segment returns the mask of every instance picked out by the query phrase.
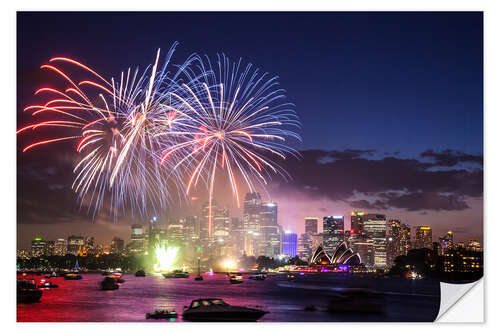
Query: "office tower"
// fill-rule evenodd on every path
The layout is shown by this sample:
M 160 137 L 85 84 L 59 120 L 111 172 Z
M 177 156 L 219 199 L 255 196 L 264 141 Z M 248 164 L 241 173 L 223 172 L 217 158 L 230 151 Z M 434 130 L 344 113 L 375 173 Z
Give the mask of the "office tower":
M 312 217 L 309 217 L 305 218 L 305 233 L 310 235 L 317 234 L 318 232 L 318 218 Z
M 440 245 L 438 254 L 442 256 L 445 253 L 454 249 L 453 237 L 453 233 L 452 231 L 448 231 L 444 236 L 439 238 L 439 245 Z
M 408 252 L 411 248 L 411 227 L 407 224 L 402 224 L 401 229 L 400 245 L 401 249 L 401 255 L 407 255 Z
M 213 236 L 217 239 L 226 239 L 229 237 L 230 231 L 230 223 L 229 210 L 226 208 L 219 208 L 215 211 L 213 223 L 214 227 L 214 231 Z
M 481 245 L 480 242 L 475 239 L 471 238 L 472 239 L 467 240 L 465 247 L 466 251 L 482 252 L 483 250 Z
M 302 233 L 298 241 L 297 255 L 303 260 L 309 261 L 312 254 L 313 248 L 314 250 L 313 244 L 312 235 L 307 233 Z M 283 247 L 285 247 L 284 245 L 283 243 Z
M 117 237 L 115 237 L 112 239 L 111 246 L 111 253 L 118 254 L 122 252 L 124 248 L 124 240 L 121 239 Z
M 260 212 L 260 218 L 259 232 L 260 241 L 258 247 L 257 254 L 269 257 L 276 257 L 281 254 L 281 235 L 278 223 L 278 205 L 272 201 L 261 205 Z
M 184 226 L 179 222 L 175 223 L 177 224 L 169 224 L 167 228 L 167 234 L 168 246 L 173 245 L 180 246 L 184 244 Z
M 243 223 L 244 229 L 246 233 L 251 232 L 259 232 L 262 203 L 262 200 L 260 194 L 256 192 L 247 193 L 244 200 L 243 215 Z
M 67 243 L 66 239 L 60 238 L 58 238 L 54 243 L 54 254 L 58 256 L 65 256 L 67 252 Z
M 344 216 L 329 216 L 323 218 L 323 244 L 324 248 L 328 255 L 333 255 L 334 250 L 343 242 L 344 238 Z
M 374 240 L 365 235 L 353 233 L 350 238 L 349 243 L 350 247 L 354 253 L 358 253 L 361 259 L 361 263 L 362 263 L 367 267 L 372 269 L 375 265 L 375 251 Z
M 46 247 L 46 243 L 42 238 L 38 237 L 33 240 L 32 239 L 31 250 L 31 256 L 34 257 L 38 257 L 44 255 L 45 255 Z
M 283 253 L 284 255 L 288 255 L 292 258 L 296 256 L 297 256 L 297 244 L 298 246 L 297 239 L 297 234 L 292 232 L 288 230 L 286 230 L 283 234 Z
M 363 218 L 365 214 L 364 212 L 360 211 L 354 212 L 356 211 L 352 211 L 351 214 L 351 230 L 353 230 L 355 234 L 360 234 L 362 233 L 363 225 Z
M 230 236 L 231 242 L 236 251 L 237 255 L 241 255 L 243 253 L 244 249 L 244 232 L 243 223 L 242 219 L 241 219 L 237 217 L 233 217 L 232 219 L 231 217 L 231 227 Z
M 419 226 L 416 228 L 415 239 L 415 249 L 424 248 L 432 249 L 432 231 L 431 227 L 427 226 Z
M 387 229 L 387 224 L 385 215 L 379 214 L 365 214 L 363 220 L 362 235 L 367 237 L 373 241 L 374 257 L 374 268 L 387 268 L 387 241 L 386 237 Z
M 180 223 L 184 226 L 183 231 L 184 229 L 184 236 L 185 240 L 189 243 L 193 243 L 199 240 L 200 234 L 200 221 L 198 217 L 196 216 L 188 216 L 180 220 Z
M 67 240 L 67 253 L 69 254 L 78 255 L 79 251 L 84 247 L 85 243 L 85 237 L 81 236 L 70 235 Z
M 53 240 L 49 240 L 45 242 L 47 243 L 46 244 L 44 254 L 46 256 L 51 256 L 55 255 L 55 241 Z
M 130 251 L 134 253 L 143 253 L 145 250 L 146 246 L 145 241 L 146 243 L 146 235 L 145 235 L 143 226 L 139 224 L 135 224 L 131 226 L 131 234 L 130 239 L 131 239 L 129 247 Z
M 394 219 L 388 220 L 387 231 L 387 263 L 390 268 L 393 264 L 395 258 L 403 254 L 401 240 L 403 233 L 403 226 L 400 220 Z

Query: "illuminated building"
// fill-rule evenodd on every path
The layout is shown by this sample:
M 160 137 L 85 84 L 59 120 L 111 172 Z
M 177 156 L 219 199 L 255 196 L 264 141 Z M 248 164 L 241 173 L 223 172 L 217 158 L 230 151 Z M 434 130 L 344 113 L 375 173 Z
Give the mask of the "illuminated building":
M 145 250 L 146 246 L 145 241 L 146 243 L 146 237 L 145 235 L 143 226 L 139 224 L 136 224 L 131 226 L 131 238 L 130 236 L 131 241 L 129 245 L 129 248 L 130 252 L 135 253 L 143 253 Z
M 367 267 L 374 267 L 375 263 L 375 259 L 374 256 L 375 252 L 374 245 L 374 241 L 370 238 L 364 235 L 353 233 L 349 239 L 349 244 L 353 251 L 353 252 L 357 253 L 360 257 L 361 262 Z
M 427 226 L 419 226 L 416 228 L 415 237 L 415 249 L 424 248 L 432 249 L 432 231 L 431 227 Z
M 197 239 L 198 241 L 200 237 L 200 221 L 197 216 L 188 216 L 185 218 L 180 220 L 180 223 L 183 224 L 184 228 L 183 227 L 184 233 L 184 238 L 187 242 L 192 243 L 196 243 Z
M 479 273 L 483 271 L 483 253 L 480 251 L 470 251 L 463 249 L 458 250 L 451 250 L 445 253 L 443 257 L 443 268 L 444 272 L 451 273 L 455 272 L 462 273 Z
M 308 217 L 306 218 L 305 219 L 305 233 L 311 235 L 318 234 L 318 218 L 314 217 Z
M 482 247 L 480 243 L 475 239 L 469 239 L 466 244 L 465 247 L 465 248 L 467 251 L 471 251 L 482 252 Z
M 359 234 L 362 232 L 363 226 L 363 218 L 365 214 L 364 212 L 360 211 L 357 212 L 353 211 L 351 213 L 351 229 L 355 232 L 353 233 Z
M 281 235 L 280 228 L 278 224 L 278 205 L 273 202 L 262 203 L 260 210 L 260 215 L 259 222 L 260 220 L 259 231 L 260 240 L 258 243 L 258 249 L 257 251 L 258 255 L 263 255 L 269 257 L 276 257 L 281 254 Z
M 327 250 L 320 246 L 315 249 L 310 260 L 310 265 L 319 266 L 335 266 L 342 265 L 353 266 L 361 264 L 361 259 L 359 255 L 353 251 L 353 249 L 349 248 L 345 242 L 341 242 L 334 250 L 331 256 L 327 254 Z
M 61 256 L 65 256 L 67 252 L 67 243 L 66 239 L 62 238 L 59 238 L 55 240 L 54 245 L 54 255 Z
M 111 253 L 118 254 L 123 252 L 124 248 L 124 240 L 121 239 L 117 237 L 115 237 L 112 239 L 111 246 Z
M 237 217 L 233 217 L 232 219 L 231 217 L 231 230 L 230 234 L 231 242 L 233 245 L 238 255 L 242 254 L 244 250 L 244 231 L 242 219 L 241 219 Z
M 406 224 L 401 223 L 401 221 L 396 219 L 388 220 L 387 235 L 387 261 L 389 266 L 392 266 L 395 258 L 402 255 L 406 255 L 410 247 L 410 227 Z
M 312 254 L 313 247 L 312 242 L 312 235 L 307 233 L 302 233 L 298 241 L 297 255 L 302 259 L 305 260 L 309 260 Z M 283 243 L 283 248 L 285 248 L 284 244 Z
M 364 214 L 363 224 L 362 235 L 367 237 L 373 241 L 374 257 L 374 268 L 387 268 L 387 240 L 386 236 L 387 228 L 387 224 L 385 215 L 379 214 Z
M 344 216 L 329 216 L 323 218 L 323 242 L 324 248 L 327 253 L 331 253 L 343 242 L 344 238 Z
M 284 255 L 288 255 L 292 258 L 296 256 L 297 256 L 297 234 L 287 230 L 283 234 L 283 253 Z
M 210 229 L 212 229 L 213 225 L 213 217 L 217 210 L 216 200 L 212 200 L 212 206 L 209 206 L 209 202 L 206 202 L 202 207 L 200 227 L 200 239 L 203 245 L 207 246 L 210 241 L 212 241 L 212 240 L 209 234 L 210 213 L 211 215 L 212 213 L 212 225 Z M 213 234 L 213 229 L 212 231 Z
M 184 229 L 183 231 L 184 226 L 182 224 L 176 223 L 178 224 L 169 224 L 167 228 L 167 236 L 168 244 L 169 246 L 173 244 L 177 245 L 178 246 L 182 245 L 184 242 Z
M 79 251 L 84 247 L 85 243 L 85 237 L 81 236 L 70 235 L 67 240 L 67 253 L 69 254 L 78 255 Z
M 44 255 L 45 255 L 46 249 L 46 243 L 42 238 L 38 237 L 33 240 L 32 239 L 31 248 L 31 256 L 34 257 L 38 257 Z
M 442 256 L 446 252 L 450 251 L 454 249 L 453 237 L 453 233 L 452 231 L 448 231 L 444 236 L 439 238 L 439 249 L 438 254 Z
M 214 216 L 213 222 L 214 226 L 214 231 L 213 236 L 217 239 L 226 239 L 229 237 L 230 227 L 230 223 L 229 210 L 226 208 L 218 208 L 220 209 L 216 209 Z
M 244 200 L 243 215 L 243 225 L 245 233 L 252 232 L 259 232 L 261 214 L 262 200 L 260 194 L 256 192 L 247 193 Z

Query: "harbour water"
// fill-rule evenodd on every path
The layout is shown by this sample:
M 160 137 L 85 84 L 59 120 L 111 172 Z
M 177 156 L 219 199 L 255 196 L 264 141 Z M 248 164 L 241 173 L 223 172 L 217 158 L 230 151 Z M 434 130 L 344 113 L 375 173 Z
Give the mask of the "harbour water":
M 296 275 L 295 279 L 291 281 L 284 275 L 269 276 L 264 282 L 245 279 L 243 284 L 230 284 L 224 274 L 204 275 L 204 281 L 194 281 L 194 274 L 188 278 L 166 279 L 161 274 L 136 277 L 131 274 L 123 274 L 124 282 L 117 291 L 101 291 L 98 286 L 103 277 L 99 274 L 83 274 L 83 280 L 65 280 L 61 277 L 49 279 L 60 288 L 44 289 L 41 301 L 35 304 L 17 304 L 17 321 L 22 322 L 102 322 L 159 321 L 146 319 L 144 314 L 162 306 L 179 311 L 179 318 L 171 321 L 182 321 L 183 307 L 190 304 L 191 300 L 198 298 L 222 298 L 231 305 L 258 306 L 270 312 L 259 320 L 265 322 L 316 322 L 399 321 L 404 322 L 433 321 L 439 312 L 440 296 L 439 282 L 428 280 L 413 280 L 367 277 L 346 274 L 325 273 L 317 274 Z M 383 304 L 383 312 L 379 314 L 356 312 L 327 312 L 328 302 L 346 292 L 362 289 L 380 293 Z M 315 311 L 306 311 L 306 307 L 313 308 Z M 34 276 L 38 280 L 44 277 Z

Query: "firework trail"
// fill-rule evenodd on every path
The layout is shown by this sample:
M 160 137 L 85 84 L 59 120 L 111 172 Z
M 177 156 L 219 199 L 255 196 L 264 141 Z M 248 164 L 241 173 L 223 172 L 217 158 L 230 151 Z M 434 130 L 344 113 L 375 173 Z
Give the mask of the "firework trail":
M 240 197 L 240 186 L 237 182 L 238 176 L 242 177 L 247 188 L 254 193 L 259 185 L 263 189 L 272 175 L 279 174 L 287 178 L 286 172 L 273 160 L 273 156 L 285 159 L 287 154 L 297 155 L 296 151 L 286 144 L 287 139 L 301 140 L 295 130 L 301 125 L 291 103 L 285 101 L 284 90 L 279 87 L 278 78 L 261 72 L 250 64 L 242 66 L 241 60 L 232 63 L 225 55 L 218 55 L 215 68 L 208 58 L 188 70 L 192 72 L 196 70 L 202 71 L 200 75 L 190 74 L 196 78 L 182 85 L 182 89 L 171 94 L 177 105 L 177 123 L 169 133 L 158 132 L 156 136 L 176 136 L 180 138 L 178 143 L 172 145 L 163 151 L 161 163 L 166 163 L 174 170 L 189 170 L 189 176 L 186 182 L 186 194 L 201 181 L 208 185 L 209 193 L 209 206 L 211 211 L 215 177 L 218 170 L 225 171 L 234 197 L 239 207 Z M 212 232 L 212 212 L 209 210 L 209 236 Z
M 175 73 L 171 74 L 167 68 L 177 44 L 176 42 L 169 51 L 162 68 L 158 68 L 160 49 L 157 53 L 154 64 L 140 74 L 139 70 L 122 72 L 118 80 L 113 79 L 109 81 L 92 69 L 83 64 L 72 59 L 60 57 L 53 58 L 40 68 L 54 72 L 64 79 L 69 86 L 63 90 L 46 87 L 36 90 L 35 95 L 48 95 L 54 97 L 43 104 L 28 106 L 24 111 L 31 111 L 35 119 L 47 114 L 48 120 L 39 121 L 19 129 L 17 133 L 49 127 L 55 127 L 62 130 L 60 136 L 35 142 L 25 147 L 22 152 L 47 144 L 51 144 L 62 141 L 74 141 L 79 161 L 74 170 L 75 178 L 71 188 L 77 193 L 81 206 L 85 202 L 94 215 L 101 209 L 106 195 L 110 200 L 110 214 L 115 216 L 128 205 L 142 215 L 148 214 L 148 209 L 158 210 L 164 208 L 171 196 L 168 190 L 167 182 L 173 183 L 176 188 L 181 189 L 180 180 L 181 176 L 176 170 L 171 171 L 168 164 L 176 161 L 167 161 L 167 167 L 160 165 L 159 151 L 171 145 L 177 144 L 176 137 L 167 135 L 157 136 L 155 131 L 160 131 L 164 134 L 168 133 L 176 107 L 172 103 L 171 93 L 179 89 L 185 69 L 194 58 L 190 57 L 183 65 L 177 66 Z M 72 71 L 77 68 L 92 76 L 92 80 L 75 81 L 60 68 L 64 65 L 71 66 Z

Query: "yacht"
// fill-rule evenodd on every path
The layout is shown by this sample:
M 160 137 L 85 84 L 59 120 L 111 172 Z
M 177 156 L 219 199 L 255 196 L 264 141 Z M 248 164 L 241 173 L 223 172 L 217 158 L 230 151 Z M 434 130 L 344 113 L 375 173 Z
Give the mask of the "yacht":
M 218 322 L 223 321 L 256 321 L 268 312 L 258 309 L 239 306 L 232 306 L 220 299 L 212 298 L 205 299 L 197 299 L 192 301 L 189 307 L 185 306 L 185 310 L 182 315 L 183 319 L 189 321 L 201 321 L 205 322 L 210 321 L 214 321 Z
M 180 270 L 174 270 L 174 271 L 167 273 L 163 273 L 162 275 L 166 278 L 188 278 L 189 276 L 189 274 Z

